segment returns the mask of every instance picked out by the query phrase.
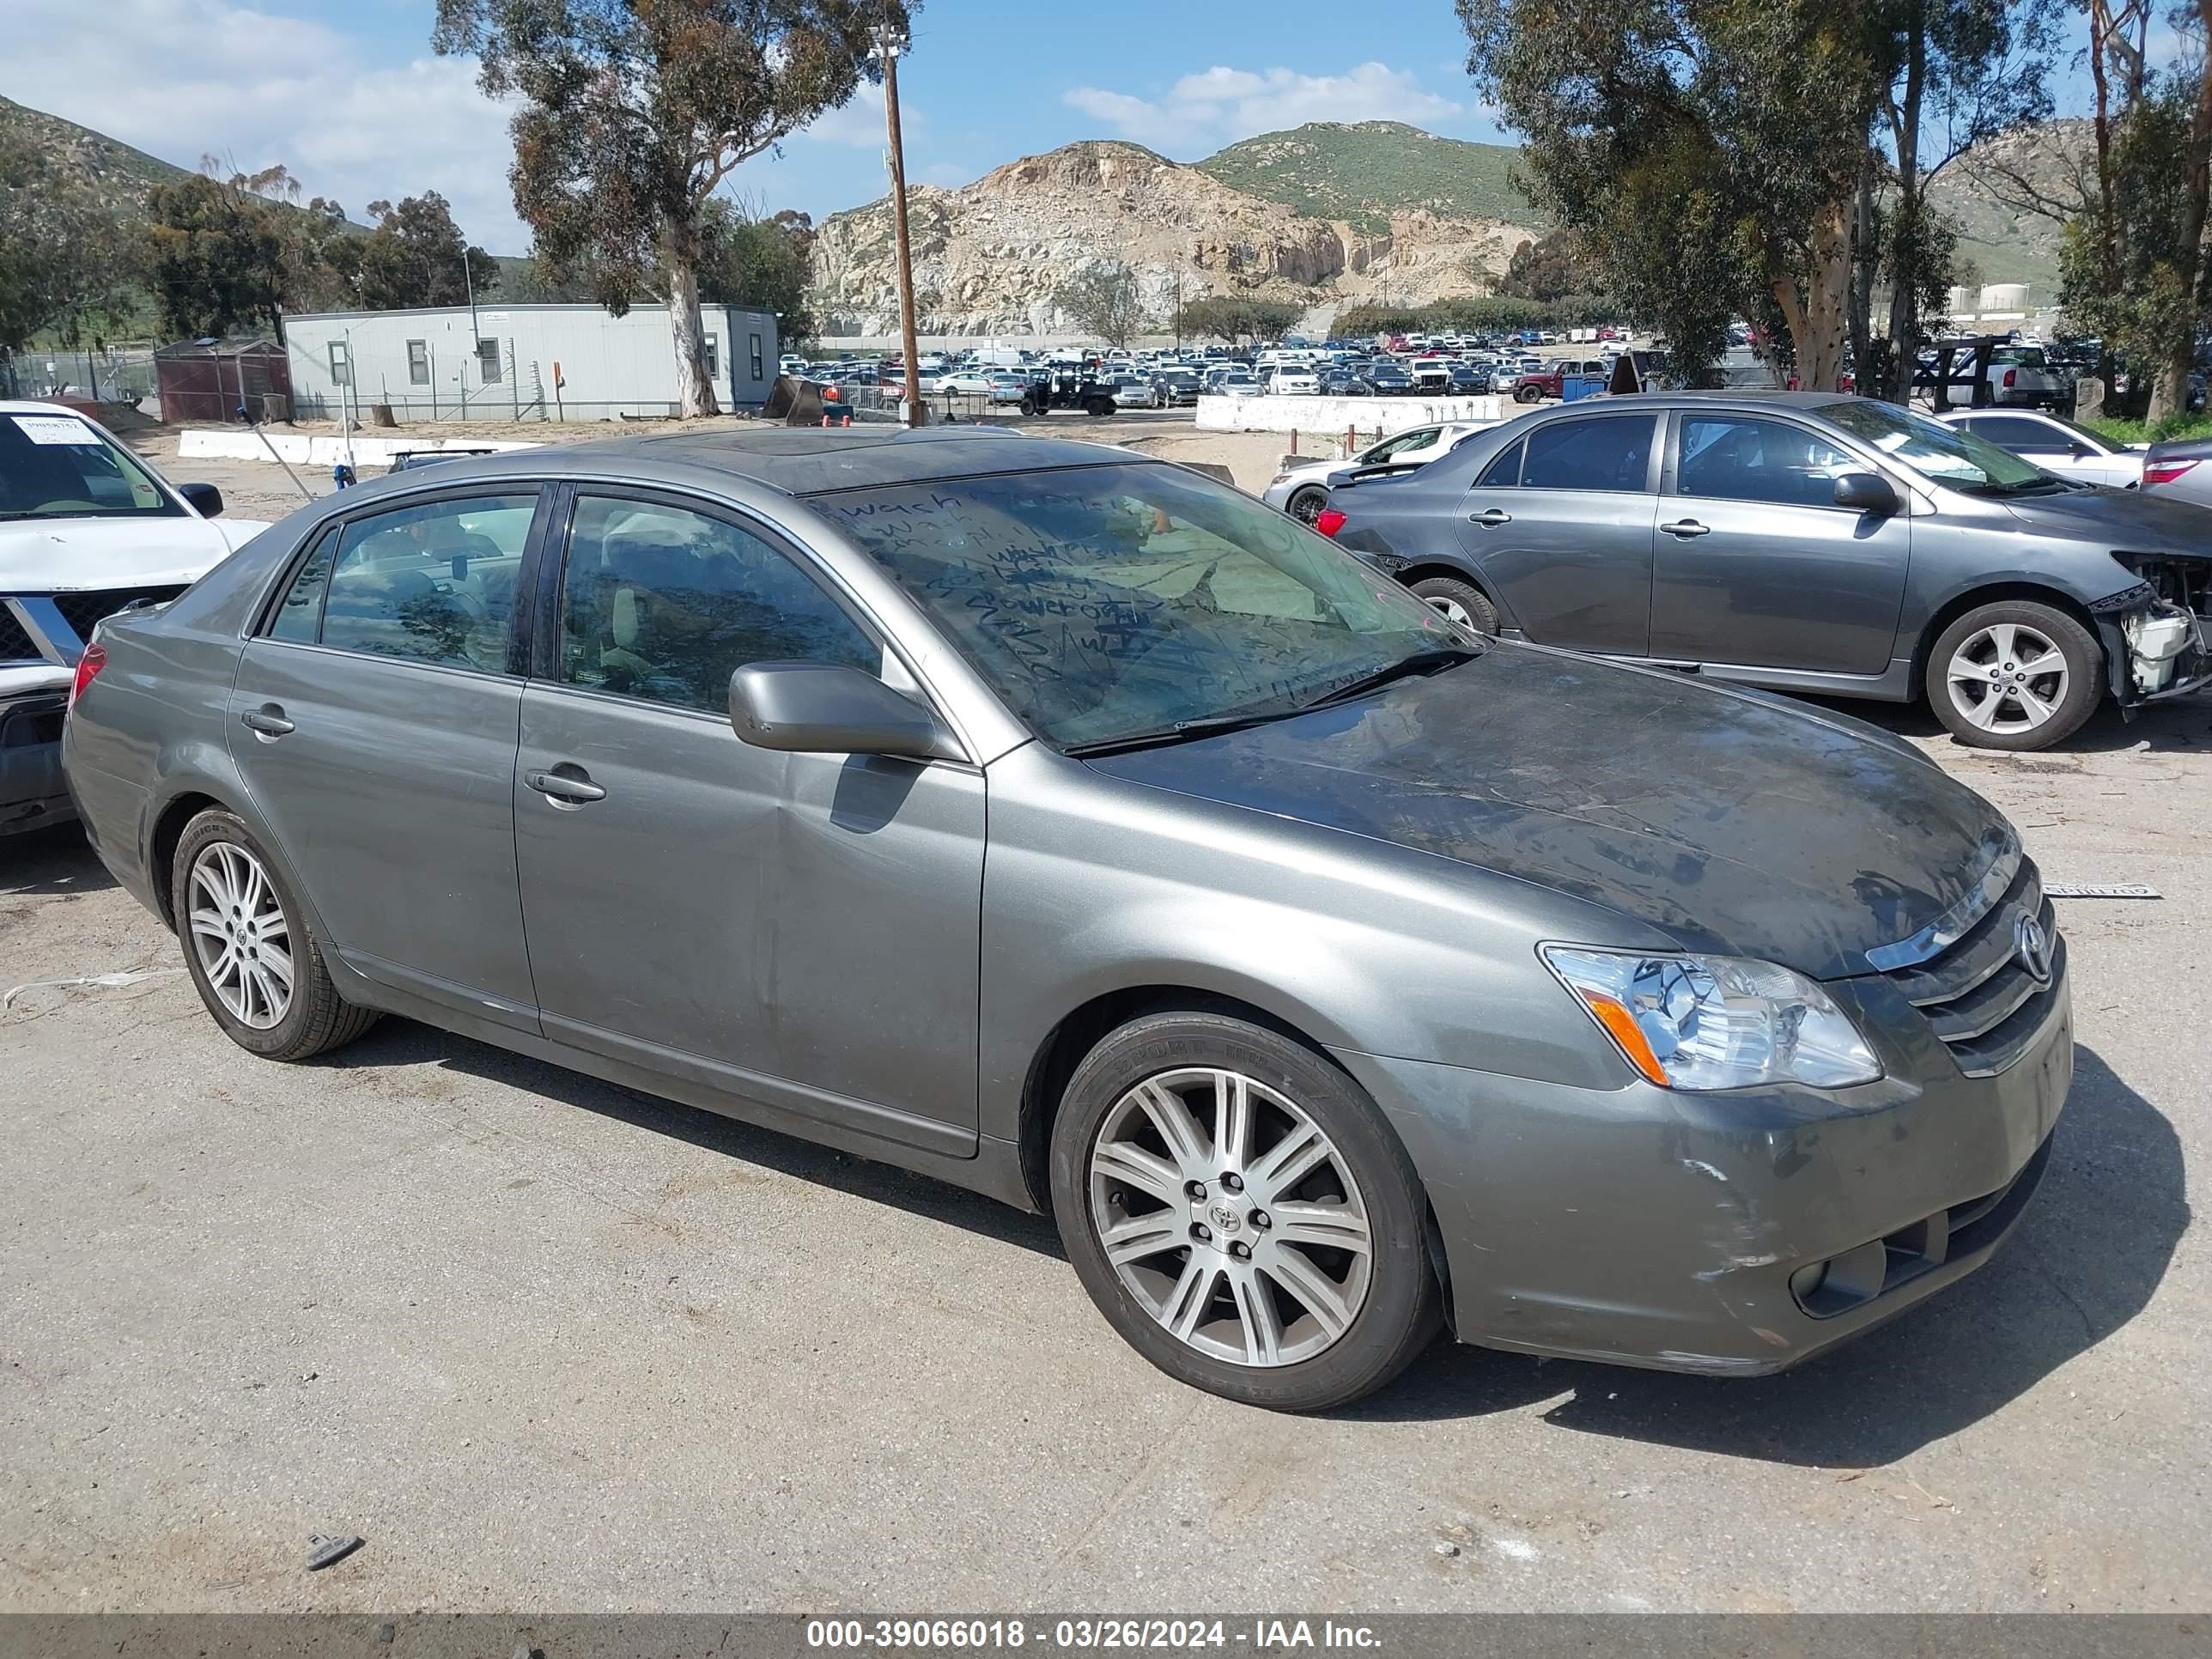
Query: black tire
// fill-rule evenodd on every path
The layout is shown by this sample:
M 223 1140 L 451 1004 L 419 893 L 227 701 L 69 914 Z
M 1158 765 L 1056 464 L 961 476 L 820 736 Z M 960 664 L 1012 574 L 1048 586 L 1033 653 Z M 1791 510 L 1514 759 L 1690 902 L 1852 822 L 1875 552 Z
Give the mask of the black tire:
M 2106 662 L 2100 641 L 2087 628 L 2068 612 L 2049 605 L 2023 600 L 2002 600 L 1976 607 L 1956 619 L 1936 641 L 1925 662 L 1923 692 L 1935 714 L 1959 743 L 1968 746 L 2017 752 L 2046 749 L 2073 735 L 2094 712 L 2106 690 Z M 2047 641 L 2064 660 L 2063 692 L 2050 699 L 2055 705 L 2042 724 L 2020 730 L 1990 730 L 1975 721 L 1971 691 L 1954 688 L 1949 666 L 1984 631 L 2008 625 Z M 2055 689 L 2051 677 L 2029 683 L 2048 694 Z M 2012 716 L 2023 715 L 2026 705 L 2016 698 L 2012 704 Z M 1996 715 L 1999 725 L 2014 723 L 2001 706 Z M 1993 662 L 2001 673 L 2007 665 Z
M 1243 1021 L 1212 1013 L 1170 1012 L 1140 1018 L 1109 1035 L 1080 1063 L 1065 1091 L 1051 1140 L 1050 1184 L 1055 1218 L 1066 1252 L 1086 1291 L 1115 1330 L 1158 1369 L 1185 1383 L 1242 1403 L 1288 1412 L 1320 1412 L 1357 1400 L 1395 1379 L 1437 1332 L 1441 1294 L 1427 1250 L 1425 1191 L 1407 1155 L 1364 1092 L 1337 1069 L 1294 1042 Z M 1205 1354 L 1172 1334 L 1130 1293 L 1108 1259 L 1090 1213 L 1089 1170 L 1093 1146 L 1122 1097 L 1144 1079 L 1187 1066 L 1235 1070 L 1294 1101 L 1332 1142 L 1360 1189 L 1371 1232 L 1371 1269 L 1364 1300 L 1343 1332 L 1312 1357 L 1289 1364 L 1249 1366 Z
M 1464 614 L 1467 623 L 1480 632 L 1494 635 L 1498 630 L 1498 617 L 1493 605 L 1483 593 L 1472 584 L 1458 578 L 1437 576 L 1423 579 L 1411 585 L 1411 591 L 1418 597 L 1443 611 L 1447 605 L 1455 605 Z
M 1296 489 L 1285 504 L 1285 510 L 1289 516 L 1301 523 L 1311 526 L 1328 501 L 1328 491 L 1323 486 L 1307 485 Z
M 380 1018 L 380 1012 L 347 1003 L 337 993 L 300 903 L 256 837 L 241 819 L 225 809 L 210 808 L 191 819 L 178 842 L 169 872 L 171 907 L 189 975 L 216 1023 L 240 1047 L 261 1057 L 286 1061 L 303 1060 L 356 1040 Z M 295 980 L 287 1012 L 271 1026 L 258 1029 L 235 1017 L 216 993 L 193 942 L 188 918 L 191 896 L 188 875 L 201 854 L 218 841 L 241 848 L 259 865 L 283 914 Z
M 1514 395 L 1517 403 L 1534 404 L 1540 401 L 1543 395 L 1541 388 L 1534 386 L 1522 386 L 1516 389 Z
M 1093 398 L 1086 401 L 1085 406 L 1086 413 L 1094 418 L 1104 417 L 1114 411 L 1114 404 L 1110 400 L 1102 398 Z

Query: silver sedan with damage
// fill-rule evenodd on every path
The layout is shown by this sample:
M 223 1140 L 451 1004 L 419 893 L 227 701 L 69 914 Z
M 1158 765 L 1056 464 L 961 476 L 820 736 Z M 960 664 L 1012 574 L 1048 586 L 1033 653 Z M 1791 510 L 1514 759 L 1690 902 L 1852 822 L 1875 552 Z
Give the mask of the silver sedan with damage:
M 246 1050 L 293 1062 L 341 1047 L 390 1013 L 932 1175 L 1055 1218 L 1077 1277 L 1115 1328 L 1170 1375 L 1258 1406 L 1323 1409 L 1386 1383 L 1447 1322 L 1462 1341 L 1733 1375 L 1780 1369 L 1913 1305 L 1988 1259 L 2036 1188 L 2073 1069 L 2066 957 L 2032 865 L 2001 815 L 1900 742 L 1837 715 L 1469 632 L 1291 520 L 1187 471 L 1115 449 L 997 434 L 862 430 L 665 436 L 529 452 L 400 475 L 303 508 L 165 607 L 108 618 L 76 669 L 66 772 L 100 856 L 172 928 L 210 1015 Z

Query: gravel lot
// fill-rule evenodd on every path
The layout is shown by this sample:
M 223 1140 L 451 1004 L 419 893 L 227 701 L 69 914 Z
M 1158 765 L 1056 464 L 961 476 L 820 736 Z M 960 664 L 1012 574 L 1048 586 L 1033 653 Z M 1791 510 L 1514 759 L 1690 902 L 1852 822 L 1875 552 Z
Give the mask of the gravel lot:
M 1689 1379 L 1438 1346 L 1387 1394 L 1326 1420 L 1291 1420 L 1231 1406 L 1170 1383 L 1114 1339 L 1078 1289 L 1048 1224 L 939 1185 L 394 1020 L 325 1064 L 286 1068 L 252 1060 L 222 1039 L 181 975 L 175 942 L 112 884 L 73 830 L 0 842 L 0 985 L 140 972 L 130 984 L 24 989 L 0 1017 L 9 1197 L 0 1244 L 0 1609 L 1126 1609 L 2200 1610 L 2210 1604 L 2212 1263 L 2190 1206 L 2189 1171 L 2212 1156 L 2212 1051 L 2197 994 L 2212 968 L 2203 824 L 2212 817 L 2212 699 L 2122 723 L 2104 715 L 2063 753 L 2013 758 L 1958 750 L 1921 718 L 1887 716 L 2010 813 L 2052 881 L 2149 881 L 2161 902 L 2058 902 L 2073 950 L 2080 1067 L 2050 1178 L 2005 1253 L 1986 1271 L 1860 1343 L 1779 1379 Z M 313 1578 L 300 1562 L 311 1531 L 360 1533 L 367 1547 Z

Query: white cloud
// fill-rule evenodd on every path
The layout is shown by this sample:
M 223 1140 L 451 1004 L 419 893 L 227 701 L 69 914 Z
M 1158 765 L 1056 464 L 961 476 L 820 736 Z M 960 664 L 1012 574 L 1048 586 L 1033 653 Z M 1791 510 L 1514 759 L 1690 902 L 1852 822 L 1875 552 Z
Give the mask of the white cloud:
M 829 110 L 794 135 L 793 138 L 858 148 L 882 149 L 887 143 L 884 94 L 881 86 L 862 82 L 852 100 L 842 108 Z M 902 137 L 914 133 L 921 125 L 914 110 L 902 104 Z
M 1414 125 L 1452 123 L 1474 113 L 1473 107 L 1421 89 L 1413 74 L 1370 61 L 1340 75 L 1310 75 L 1279 67 L 1255 72 L 1218 65 L 1180 78 L 1156 100 L 1100 88 L 1078 87 L 1065 93 L 1063 101 L 1129 137 L 1158 146 L 1185 138 L 1213 144 L 1317 121 L 1346 122 L 1386 119 Z
M 246 172 L 283 161 L 308 194 L 335 198 L 358 220 L 368 201 L 439 191 L 470 239 L 500 252 L 524 252 L 530 239 L 515 215 L 507 176 L 512 154 L 505 111 L 476 90 L 474 61 L 422 53 L 399 64 L 364 62 L 364 43 L 320 23 L 216 0 L 104 0 L 89 9 L 82 0 L 10 0 L 0 92 L 191 168 L 209 153 Z

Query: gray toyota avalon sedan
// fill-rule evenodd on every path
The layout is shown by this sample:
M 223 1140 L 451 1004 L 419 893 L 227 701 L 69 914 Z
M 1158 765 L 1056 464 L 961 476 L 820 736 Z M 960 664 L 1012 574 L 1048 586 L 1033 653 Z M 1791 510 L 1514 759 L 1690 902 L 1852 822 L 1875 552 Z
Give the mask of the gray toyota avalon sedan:
M 67 775 L 100 857 L 170 927 L 211 1017 L 253 1054 L 296 1061 L 357 1038 L 385 1012 L 899 1164 L 1054 1216 L 1077 1275 L 1112 1326 L 1164 1371 L 1231 1398 L 1289 1410 L 1333 1407 L 1389 1381 L 1447 1319 L 1461 1340 L 1521 1351 L 1745 1376 L 1783 1368 L 1911 1305 L 1988 1260 L 2038 1185 L 2073 1063 L 2065 954 L 2033 866 L 2002 817 L 1904 744 L 1843 717 L 1467 630 L 1308 529 L 1193 472 L 1112 448 L 988 433 L 865 429 L 649 437 L 462 462 L 343 492 L 271 528 L 166 608 L 110 617 L 80 665 L 65 737 Z

